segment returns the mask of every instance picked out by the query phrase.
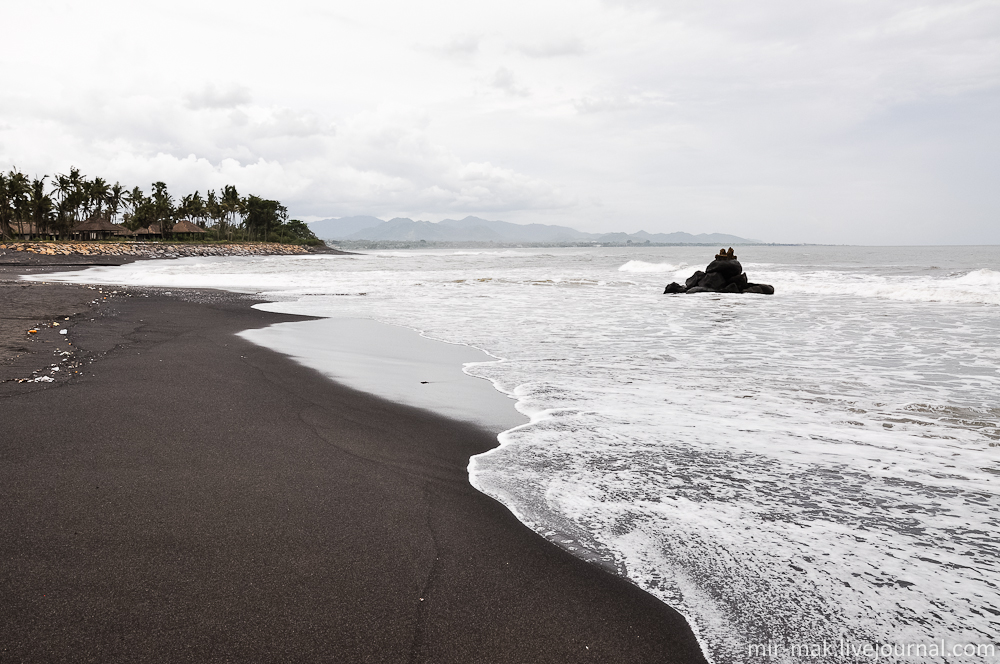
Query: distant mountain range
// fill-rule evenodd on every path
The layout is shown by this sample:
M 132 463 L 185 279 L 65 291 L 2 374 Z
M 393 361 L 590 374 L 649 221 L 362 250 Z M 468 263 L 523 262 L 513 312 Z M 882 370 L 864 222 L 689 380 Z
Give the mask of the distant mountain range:
M 566 226 L 535 224 L 517 224 L 501 221 L 492 221 L 470 216 L 460 220 L 447 219 L 440 222 L 416 221 L 406 218 L 394 218 L 388 221 L 369 216 L 355 216 L 311 222 L 309 226 L 319 238 L 334 240 L 381 241 L 473 242 L 524 243 L 557 243 L 590 242 L 622 244 L 629 243 L 698 244 L 751 244 L 759 241 L 721 233 L 704 233 L 696 235 L 682 232 L 652 234 L 641 231 L 634 233 L 585 233 Z

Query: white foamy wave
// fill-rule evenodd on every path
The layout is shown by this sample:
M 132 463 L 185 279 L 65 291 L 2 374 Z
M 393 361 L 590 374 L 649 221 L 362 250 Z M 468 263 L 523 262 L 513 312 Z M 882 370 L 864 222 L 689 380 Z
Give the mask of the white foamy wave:
M 500 250 L 490 251 L 486 250 L 480 251 L 453 251 L 450 255 L 461 256 L 486 256 L 509 257 L 523 257 L 527 255 L 540 256 L 550 256 L 553 254 L 541 253 L 537 253 L 533 252 L 529 254 L 525 252 L 510 249 L 506 250 Z
M 379 257 L 410 258 L 417 256 L 431 257 L 458 256 L 485 256 L 506 258 L 549 257 L 555 256 L 550 251 L 531 248 L 511 248 L 492 250 L 487 249 L 477 250 L 427 249 L 423 250 L 372 250 L 359 255 Z M 572 254 L 559 254 L 563 255 L 574 255 Z
M 683 268 L 684 264 L 678 265 L 667 263 L 652 263 L 639 260 L 631 260 L 617 268 L 620 272 L 648 273 L 654 273 L 675 272 Z
M 980 269 L 971 272 L 955 280 L 955 283 L 964 285 L 975 286 L 984 286 L 996 288 L 1000 292 L 1000 272 L 988 269 Z
M 932 302 L 1000 305 L 1000 273 L 983 268 L 958 277 L 900 276 L 887 276 L 867 274 L 862 272 L 814 271 L 795 272 L 789 271 L 755 272 L 753 280 L 773 284 L 779 293 L 809 294 L 828 296 L 845 296 L 867 298 L 881 298 L 910 302 Z

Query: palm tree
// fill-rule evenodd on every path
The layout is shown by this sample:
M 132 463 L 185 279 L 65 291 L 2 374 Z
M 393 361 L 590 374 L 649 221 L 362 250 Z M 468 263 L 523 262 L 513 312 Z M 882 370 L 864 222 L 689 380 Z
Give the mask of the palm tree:
M 124 201 L 125 191 L 122 185 L 118 181 L 109 189 L 106 200 L 110 214 L 112 223 L 116 223 L 119 210 L 122 206 Z
M 177 216 L 197 220 L 203 220 L 205 216 L 205 203 L 197 190 L 194 194 L 183 196 L 177 210 Z M 201 226 L 204 227 L 204 222 L 202 221 Z
M 137 186 L 123 195 L 123 201 L 128 210 L 125 216 L 124 223 L 129 229 L 134 231 L 147 224 L 147 215 L 142 214 L 142 209 L 151 207 L 151 201 L 144 194 L 140 188 Z
M 35 227 L 36 233 L 41 234 L 49 229 L 53 204 L 51 197 L 44 192 L 44 182 L 48 176 L 43 176 L 42 178 L 33 180 L 31 184 L 30 201 L 30 212 L 31 220 Z
M 151 196 L 153 209 L 153 215 L 155 219 L 160 225 L 161 231 L 165 238 L 170 231 L 168 224 L 173 220 L 175 214 L 175 210 L 172 197 L 167 190 L 166 184 L 162 182 L 155 182 L 152 186 L 152 192 Z
M 8 198 L 13 220 L 17 222 L 20 234 L 25 233 L 30 216 L 30 198 L 31 184 L 28 178 L 22 173 L 13 168 L 10 173 L 7 180 Z
M 56 201 L 55 208 L 54 230 L 60 235 L 68 232 L 75 224 L 74 218 L 75 214 L 70 198 L 65 198 Z
M 10 224 L 12 217 L 12 210 L 10 200 L 9 179 L 4 173 L 0 172 L 0 237 L 7 238 L 13 238 L 14 232 Z
M 225 213 L 230 231 L 230 240 L 231 238 L 231 229 L 234 224 L 236 215 L 242 210 L 242 202 L 235 186 L 226 184 L 223 188 L 220 203 Z
M 104 204 L 107 204 L 110 191 L 110 187 L 103 178 L 97 177 L 86 186 L 86 191 L 89 201 L 89 209 L 95 209 L 97 215 L 102 215 Z
M 130 213 L 134 214 L 136 210 L 145 200 L 145 196 L 141 189 L 137 186 L 123 195 L 123 200 Z
M 188 211 L 191 205 L 192 195 L 189 194 L 181 197 L 179 204 L 177 206 L 177 214 L 182 217 L 189 215 Z
M 205 205 L 207 218 L 211 219 L 218 236 L 221 240 L 221 234 L 224 221 L 225 212 L 221 206 L 218 198 L 214 190 L 207 190 L 207 200 Z
M 66 199 L 70 194 L 72 190 L 72 186 L 68 177 L 61 174 L 57 174 L 54 176 L 53 193 L 56 197 L 56 204 L 60 203 Z
M 196 190 L 192 198 L 192 202 L 191 213 L 192 217 L 196 219 L 198 223 L 202 228 L 206 228 L 207 208 L 204 200 L 200 195 L 200 193 Z
M 128 191 L 118 182 L 110 186 L 106 180 L 99 177 L 89 180 L 75 167 L 71 167 L 69 173 L 30 179 L 15 168 L 6 173 L 0 172 L 0 236 L 5 238 L 33 232 L 42 235 L 51 233 L 61 235 L 93 213 L 100 214 L 107 212 L 112 221 L 118 221 L 120 213 L 124 215 L 123 223 L 131 230 L 147 225 L 159 224 L 164 235 L 170 235 L 174 221 L 182 216 L 191 219 L 204 228 L 210 224 L 214 227 L 214 236 L 220 239 L 227 236 L 231 240 L 238 234 L 241 239 L 268 238 L 271 234 L 281 231 L 287 220 L 287 210 L 277 201 L 264 200 L 256 196 L 241 197 L 234 185 L 225 185 L 221 191 L 208 190 L 204 199 L 198 191 L 182 197 L 178 206 L 162 181 L 153 183 L 151 195 L 147 197 L 139 186 Z
M 56 174 L 57 208 L 59 212 L 61 225 L 70 226 L 80 221 L 80 209 L 86 205 L 87 201 L 85 190 L 87 183 L 86 179 L 81 175 L 79 169 L 72 166 L 68 175 Z
M 270 233 L 281 228 L 288 219 L 287 209 L 277 201 L 264 199 L 254 195 L 249 195 L 243 201 L 244 224 L 252 239 L 262 237 L 264 241 L 268 241 Z

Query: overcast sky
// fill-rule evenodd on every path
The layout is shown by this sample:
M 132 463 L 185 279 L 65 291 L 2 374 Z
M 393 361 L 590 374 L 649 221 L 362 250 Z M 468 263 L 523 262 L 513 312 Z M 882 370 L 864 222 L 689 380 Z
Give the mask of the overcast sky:
M 71 165 L 130 186 L 163 179 L 175 194 L 233 184 L 240 190 L 282 200 L 296 217 L 307 219 L 363 214 L 436 220 L 474 215 L 523 223 L 560 223 L 588 231 L 724 232 L 776 242 L 885 243 L 1000 243 L 1000 1 L 855 0 L 529 1 L 479 2 L 186 2 L 32 1 L 0 5 L 0 169 L 15 166 L 32 175 L 67 171 Z

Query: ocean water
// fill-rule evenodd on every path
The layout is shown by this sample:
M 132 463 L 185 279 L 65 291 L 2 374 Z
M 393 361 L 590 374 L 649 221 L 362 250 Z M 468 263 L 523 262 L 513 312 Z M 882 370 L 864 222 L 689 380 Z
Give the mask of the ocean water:
M 802 647 L 816 645 L 810 661 L 873 661 L 865 645 L 883 648 L 883 660 L 914 661 L 898 654 L 908 644 L 997 644 L 1000 631 L 1000 279 L 993 248 L 744 247 L 737 251 L 751 281 L 774 284 L 776 295 L 661 295 L 664 285 L 703 268 L 715 251 L 705 247 L 376 251 L 362 256 L 334 256 L 180 259 L 89 270 L 60 278 L 95 283 L 218 288 L 269 294 L 268 310 L 324 316 L 369 318 L 414 328 L 431 338 L 471 345 L 501 359 L 465 365 L 466 373 L 492 381 L 532 421 L 500 434 L 498 448 L 470 460 L 471 483 L 508 506 L 523 522 L 574 553 L 612 569 L 684 613 L 712 662 L 804 661 Z M 918 661 L 953 661 L 928 655 Z

